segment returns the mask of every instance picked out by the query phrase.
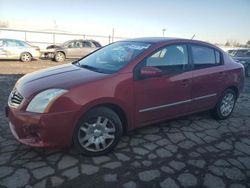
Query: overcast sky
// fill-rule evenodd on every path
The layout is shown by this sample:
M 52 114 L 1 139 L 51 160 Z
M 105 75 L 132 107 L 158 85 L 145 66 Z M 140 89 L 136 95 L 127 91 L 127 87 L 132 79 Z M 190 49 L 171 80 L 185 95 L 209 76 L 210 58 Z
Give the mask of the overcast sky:
M 162 28 L 166 29 L 165 36 L 175 37 L 190 38 L 195 34 L 197 39 L 213 42 L 219 42 L 223 43 L 227 40 L 237 40 L 242 43 L 246 43 L 247 40 L 250 40 L 250 0 L 156 0 L 70 0 L 0 0 L 0 20 L 12 21 L 14 23 L 19 24 L 27 21 L 27 25 L 24 24 L 24 27 L 32 26 L 33 29 L 45 29 L 53 27 L 54 19 L 59 29 L 75 32 L 85 32 L 86 34 L 107 35 L 111 34 L 113 28 L 115 28 L 115 35 L 126 37 L 153 36 L 162 36 Z

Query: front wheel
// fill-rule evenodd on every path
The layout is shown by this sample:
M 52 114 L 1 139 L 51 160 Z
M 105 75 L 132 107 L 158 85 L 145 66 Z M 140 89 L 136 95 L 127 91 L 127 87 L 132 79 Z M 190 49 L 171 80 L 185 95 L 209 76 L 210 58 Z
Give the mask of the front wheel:
M 83 154 L 89 156 L 96 156 L 103 155 L 111 151 L 117 144 L 122 134 L 122 124 L 120 119 L 118 115 L 112 110 L 108 108 L 104 107 L 99 107 L 91 110 L 84 115 L 80 120 L 75 129 L 73 137 L 73 141 L 76 148 Z
M 217 103 L 216 107 L 212 110 L 212 114 L 214 115 L 216 119 L 225 119 L 229 117 L 233 111 L 236 101 L 236 94 L 234 90 L 230 89 L 226 89 L 223 93 L 218 102 Z

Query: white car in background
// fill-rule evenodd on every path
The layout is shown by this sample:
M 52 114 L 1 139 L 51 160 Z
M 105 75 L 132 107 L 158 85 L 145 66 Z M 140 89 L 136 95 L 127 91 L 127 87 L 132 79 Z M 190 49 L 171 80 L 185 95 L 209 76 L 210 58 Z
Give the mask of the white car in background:
M 0 60 L 7 59 L 20 60 L 23 62 L 28 62 L 32 60 L 33 59 L 38 59 L 40 56 L 40 51 L 39 47 L 33 46 L 23 41 L 14 39 L 2 39 L 4 38 L 0 39 Z

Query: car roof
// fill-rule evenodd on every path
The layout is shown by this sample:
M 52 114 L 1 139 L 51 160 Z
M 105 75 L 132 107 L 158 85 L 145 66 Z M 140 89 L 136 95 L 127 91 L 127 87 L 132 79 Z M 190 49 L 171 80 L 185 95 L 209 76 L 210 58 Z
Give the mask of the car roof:
M 144 38 L 140 38 L 128 39 L 124 41 L 142 42 L 154 43 L 171 42 L 188 42 L 204 44 L 215 46 L 211 44 L 206 42 L 197 40 L 189 39 L 180 38 L 164 37 L 142 37 Z
M 137 38 L 124 40 L 127 41 L 141 42 L 156 43 L 161 42 L 172 41 L 176 40 L 179 38 L 164 37 L 145 37 L 141 38 Z
M 221 49 L 214 45 L 210 43 L 202 41 L 190 39 L 179 38 L 165 37 L 145 37 L 143 38 L 128 39 L 123 41 L 138 42 L 142 42 L 155 44 L 158 43 L 175 42 L 192 43 L 192 44 L 203 45 L 209 46 L 217 49 L 221 51 L 222 51 Z

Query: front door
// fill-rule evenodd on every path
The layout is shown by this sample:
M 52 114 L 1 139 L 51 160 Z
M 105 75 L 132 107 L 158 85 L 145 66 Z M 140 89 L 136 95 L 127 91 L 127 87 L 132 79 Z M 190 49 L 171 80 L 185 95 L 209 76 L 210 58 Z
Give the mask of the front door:
M 162 75 L 156 77 L 146 78 L 142 78 L 135 80 L 134 84 L 135 96 L 135 105 L 136 103 L 135 114 L 136 124 L 137 126 L 145 124 L 182 115 L 186 113 L 188 109 L 190 100 L 190 93 L 191 79 L 192 75 L 189 70 L 190 68 L 188 54 L 187 50 L 187 46 L 182 44 L 178 44 L 176 45 L 169 45 L 165 47 L 158 50 L 142 62 L 142 66 L 154 67 L 158 68 L 162 71 Z

